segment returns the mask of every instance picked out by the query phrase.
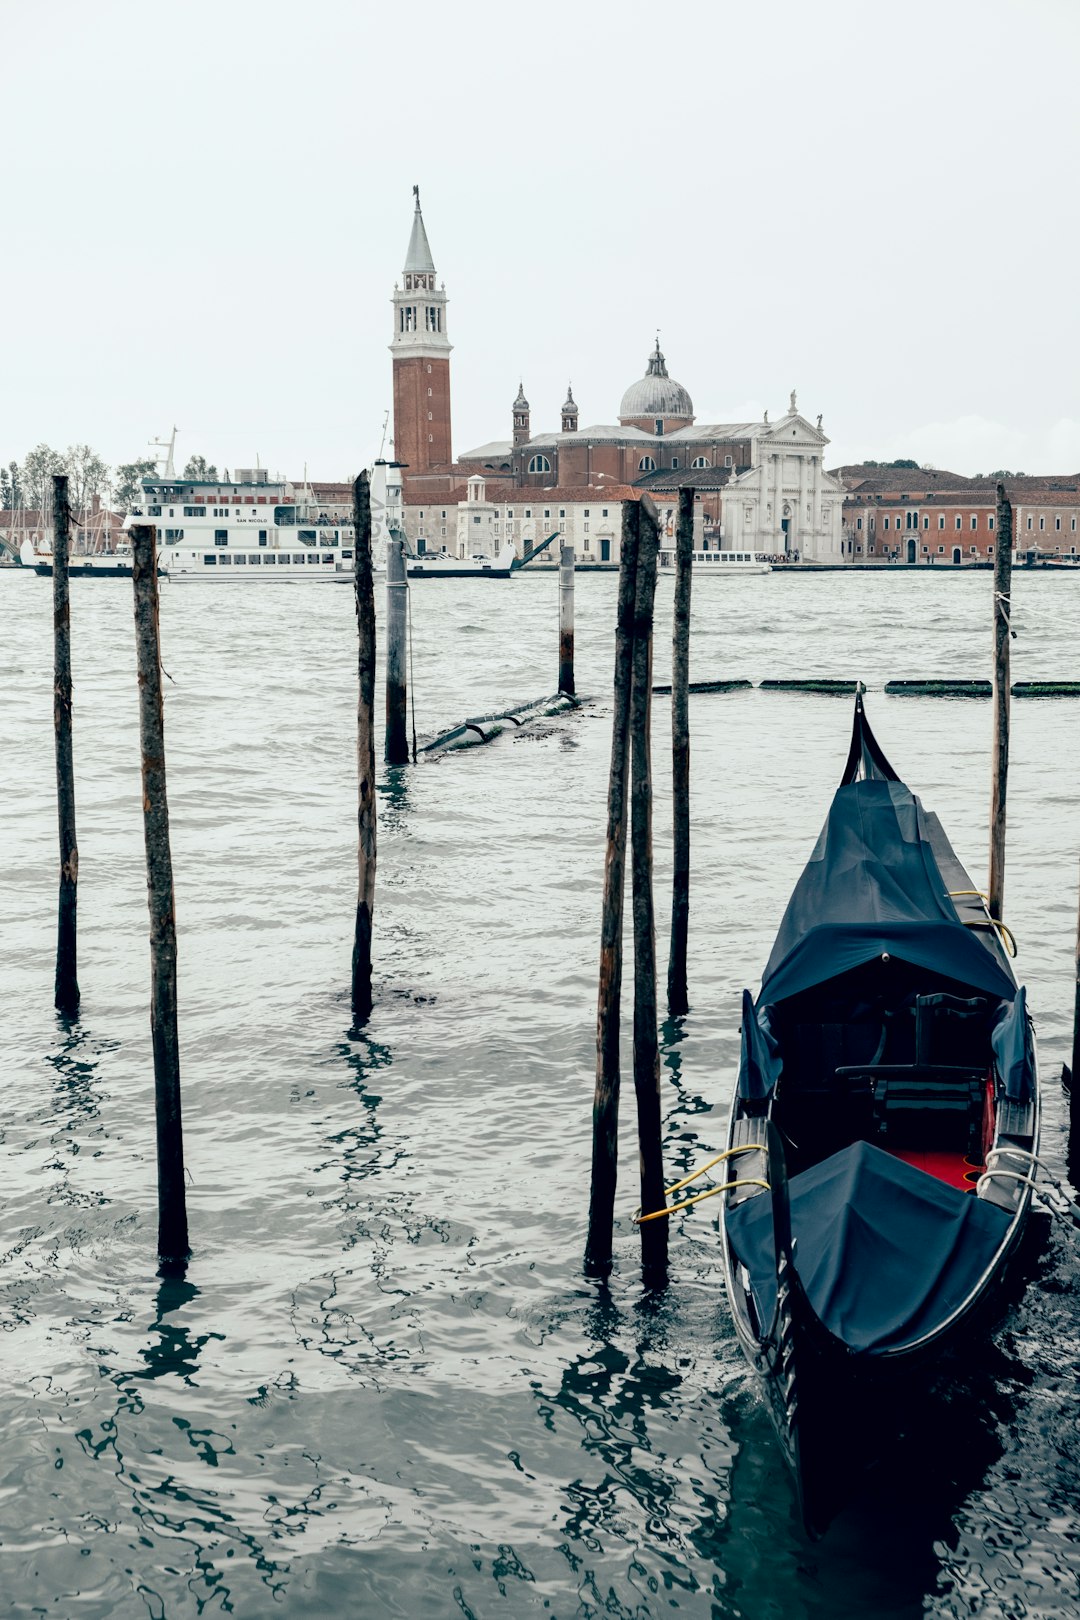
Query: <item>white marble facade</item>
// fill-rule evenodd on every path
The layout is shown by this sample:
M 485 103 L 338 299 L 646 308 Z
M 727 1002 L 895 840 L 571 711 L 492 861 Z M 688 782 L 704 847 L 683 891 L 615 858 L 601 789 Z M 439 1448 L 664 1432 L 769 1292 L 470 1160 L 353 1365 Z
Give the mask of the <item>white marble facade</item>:
M 757 425 L 752 440 L 752 467 L 733 478 L 723 490 L 723 548 L 773 555 L 798 555 L 800 561 L 836 563 L 843 561 L 842 540 L 843 485 L 824 470 L 824 450 L 829 441 L 821 429 L 819 416 L 816 428 L 798 413 L 794 391 L 787 414 L 778 423 Z

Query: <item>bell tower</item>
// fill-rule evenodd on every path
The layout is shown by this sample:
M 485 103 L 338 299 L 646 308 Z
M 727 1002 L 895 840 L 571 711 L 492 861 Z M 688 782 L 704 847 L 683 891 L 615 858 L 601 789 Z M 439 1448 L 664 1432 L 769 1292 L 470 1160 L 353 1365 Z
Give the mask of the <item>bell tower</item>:
M 394 328 L 391 348 L 393 371 L 395 460 L 407 464 L 406 478 L 449 468 L 452 462 L 449 358 L 452 346 L 446 332 L 446 288 L 436 286 L 436 272 L 421 211 L 418 187 L 414 186 L 415 207 L 409 244 L 401 284 L 395 286 L 393 298 Z
M 530 408 L 529 403 L 524 394 L 523 383 L 520 383 L 518 393 L 513 403 L 513 445 L 517 447 L 527 442 L 530 436 Z

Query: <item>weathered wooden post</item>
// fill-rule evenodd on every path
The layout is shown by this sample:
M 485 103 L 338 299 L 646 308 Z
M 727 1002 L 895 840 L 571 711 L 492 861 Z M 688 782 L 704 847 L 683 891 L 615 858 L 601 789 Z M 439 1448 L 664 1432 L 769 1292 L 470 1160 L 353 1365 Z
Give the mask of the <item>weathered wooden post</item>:
M 73 756 L 69 573 L 70 512 L 67 475 L 53 476 L 54 727 L 60 866 L 57 947 L 53 1005 L 65 1016 L 72 1017 L 78 1012 L 80 993 L 77 978 L 77 897 L 78 857 L 76 831 Z
M 1080 1142 L 1077 1138 L 1080 1127 L 1080 912 L 1078 912 L 1077 932 L 1075 946 L 1075 968 L 1074 1017 L 1070 1065 L 1064 1078 L 1070 1089 L 1070 1122 L 1071 1134 L 1075 1144 L 1074 1153 L 1080 1148 Z
M 607 808 L 607 829 L 601 928 L 590 1206 L 585 1261 L 587 1271 L 601 1275 L 611 1267 L 614 1206 L 617 1181 L 618 1120 L 620 1085 L 620 1034 L 630 717 L 634 614 L 639 536 L 639 504 L 627 499 L 622 508 L 619 582 L 615 640 L 612 743 Z
M 574 661 L 574 610 L 575 548 L 563 543 L 560 548 L 559 598 L 559 661 L 558 690 L 560 694 L 575 696 Z
M 690 827 L 689 642 L 693 551 L 694 489 L 680 488 L 676 540 L 676 571 L 673 628 L 672 679 L 673 840 L 673 880 L 671 932 L 667 987 L 668 1015 L 675 1018 L 689 1011 L 687 973 L 690 872 Z
M 994 653 L 993 686 L 994 715 L 988 906 L 991 917 L 1000 920 L 1002 915 L 1005 862 L 1007 783 L 1009 758 L 1012 535 L 1012 508 L 1003 484 L 997 484 L 996 530 L 994 572 Z
M 386 720 L 384 758 L 386 764 L 400 765 L 408 762 L 406 653 L 407 647 L 407 583 L 404 540 L 392 534 L 387 542 L 386 613 L 387 642 L 386 665 Z
M 370 484 L 365 470 L 354 482 L 355 580 L 355 602 L 358 630 L 358 718 L 357 741 L 358 781 L 358 892 L 352 960 L 351 998 L 354 1027 L 363 1026 L 372 1010 L 371 955 L 377 844 L 375 781 L 374 721 L 376 642 L 371 540 Z
M 663 1207 L 665 1200 L 663 1175 L 652 836 L 651 719 L 652 640 L 659 543 L 659 522 L 654 505 L 647 496 L 641 498 L 639 549 L 635 596 L 631 702 L 631 850 L 635 980 L 634 1015 L 634 1074 L 638 1124 L 641 1211 L 645 1214 Z M 657 1283 L 667 1267 L 668 1220 L 660 1220 L 641 1224 L 642 1262 L 647 1275 Z
M 183 1266 L 189 1254 L 183 1151 L 177 1006 L 177 954 L 174 896 L 165 769 L 158 588 L 155 527 L 139 525 L 132 528 L 134 607 L 139 698 L 143 806 L 151 948 L 151 1027 L 154 1064 L 158 1184 L 158 1257 L 163 1267 Z

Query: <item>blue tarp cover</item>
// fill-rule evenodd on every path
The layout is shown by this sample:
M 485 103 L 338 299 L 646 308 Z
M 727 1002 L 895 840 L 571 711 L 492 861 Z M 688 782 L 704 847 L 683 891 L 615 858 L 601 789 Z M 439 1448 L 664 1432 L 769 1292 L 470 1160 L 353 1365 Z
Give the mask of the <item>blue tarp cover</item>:
M 826 1328 L 853 1351 L 872 1354 L 909 1344 L 941 1324 L 970 1295 L 1001 1242 L 1010 1219 L 1007 1212 L 932 1177 L 866 1142 L 857 1142 L 791 1179 L 790 1194 L 794 1265 L 810 1304 Z M 748 1271 L 759 1319 L 767 1329 L 775 1306 L 776 1276 L 771 1198 L 761 1193 L 728 1211 L 725 1224 L 733 1249 Z
M 759 1006 L 785 999 L 887 952 L 999 998 L 1011 1000 L 1017 987 L 990 945 L 961 924 L 932 850 L 919 799 L 900 781 L 875 779 L 853 782 L 838 789 L 811 859 L 798 880 L 784 915 L 763 978 Z
M 1026 988 L 1021 985 L 1012 1004 L 1001 1011 L 991 1035 L 991 1042 L 1007 1098 L 1018 1103 L 1027 1103 L 1034 1096 L 1035 1076 L 1034 1046 L 1027 1009 Z

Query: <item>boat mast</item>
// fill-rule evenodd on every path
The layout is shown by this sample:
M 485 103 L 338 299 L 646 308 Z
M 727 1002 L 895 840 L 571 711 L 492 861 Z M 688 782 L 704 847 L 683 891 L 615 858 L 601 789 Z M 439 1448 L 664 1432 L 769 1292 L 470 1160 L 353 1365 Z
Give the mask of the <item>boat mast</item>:
M 174 424 L 169 441 L 150 441 L 150 447 L 166 451 L 166 456 L 155 458 L 156 461 L 165 461 L 161 476 L 168 481 L 175 479 L 175 444 L 177 432 L 177 428 Z

